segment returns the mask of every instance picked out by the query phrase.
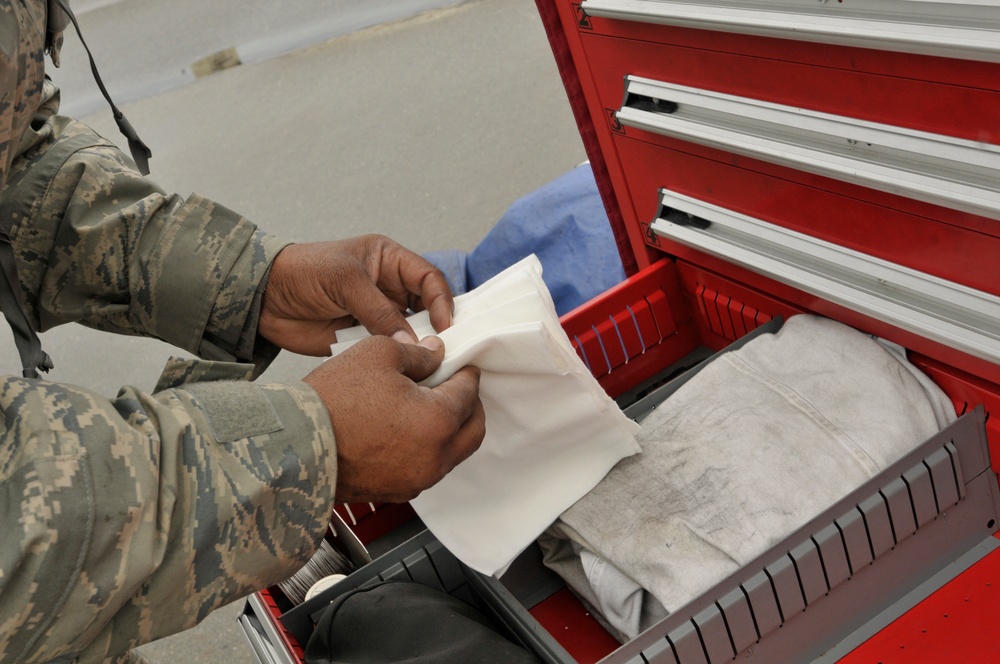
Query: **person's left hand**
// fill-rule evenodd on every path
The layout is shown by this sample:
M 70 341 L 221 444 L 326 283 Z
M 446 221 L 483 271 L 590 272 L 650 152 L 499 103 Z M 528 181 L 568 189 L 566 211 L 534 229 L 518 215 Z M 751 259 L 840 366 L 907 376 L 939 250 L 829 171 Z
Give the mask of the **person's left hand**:
M 438 332 L 450 326 L 453 304 L 452 294 L 442 273 L 427 261 L 388 238 L 378 235 L 368 235 L 341 241 L 290 245 L 282 250 L 273 262 L 264 295 L 258 325 L 258 334 L 282 348 L 305 355 L 325 356 L 330 354 L 330 345 L 336 341 L 336 331 L 361 323 L 373 334 L 390 336 L 402 341 L 416 342 L 416 337 L 402 312 L 429 309 L 431 323 Z

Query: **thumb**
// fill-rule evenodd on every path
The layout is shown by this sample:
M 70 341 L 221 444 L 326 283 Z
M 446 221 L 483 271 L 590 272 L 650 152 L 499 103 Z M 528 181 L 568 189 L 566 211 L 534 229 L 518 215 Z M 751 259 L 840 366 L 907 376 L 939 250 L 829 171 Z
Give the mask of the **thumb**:
M 396 345 L 401 353 L 399 369 L 401 373 L 415 382 L 420 382 L 433 374 L 440 366 L 444 358 L 444 345 L 438 337 L 431 336 L 423 338 L 418 344 L 400 343 Z

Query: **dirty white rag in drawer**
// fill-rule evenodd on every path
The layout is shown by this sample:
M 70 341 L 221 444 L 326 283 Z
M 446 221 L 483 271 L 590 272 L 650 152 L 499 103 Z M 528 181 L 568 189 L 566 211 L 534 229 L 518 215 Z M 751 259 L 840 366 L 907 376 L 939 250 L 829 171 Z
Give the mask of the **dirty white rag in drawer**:
M 831 320 L 809 315 L 792 316 L 777 333 L 763 335 L 738 350 L 717 357 L 644 420 L 638 439 L 644 453 L 621 461 L 595 489 L 565 512 L 541 540 L 548 562 L 626 638 L 630 638 L 749 562 L 954 420 L 954 410 L 946 395 L 906 359 L 903 350 Z

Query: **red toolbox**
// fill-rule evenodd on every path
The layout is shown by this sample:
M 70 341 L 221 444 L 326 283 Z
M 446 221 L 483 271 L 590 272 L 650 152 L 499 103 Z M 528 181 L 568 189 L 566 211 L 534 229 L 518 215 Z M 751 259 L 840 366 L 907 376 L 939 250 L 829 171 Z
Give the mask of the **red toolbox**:
M 650 0 L 537 0 L 629 277 L 619 286 L 563 318 L 563 326 L 587 365 L 612 397 L 635 409 L 668 376 L 736 343 L 774 319 L 804 312 L 820 314 L 905 346 L 913 362 L 945 389 L 961 416 L 957 422 L 753 562 L 634 640 L 620 647 L 559 582 L 543 571 L 530 550 L 498 581 L 463 569 L 425 532 L 347 578 L 356 587 L 377 578 L 415 578 L 434 568 L 436 585 L 476 597 L 545 661 L 711 664 L 750 657 L 760 662 L 1000 662 L 1000 643 L 988 628 L 1000 615 L 1000 494 L 996 474 L 1000 460 L 1000 405 L 1000 3 L 995 0 L 716 0 L 709 2 Z M 314 605 L 291 608 L 276 588 L 252 596 L 241 620 L 261 662 L 298 663 Z M 383 550 L 420 526 L 405 507 L 352 506 L 337 509 L 363 541 Z

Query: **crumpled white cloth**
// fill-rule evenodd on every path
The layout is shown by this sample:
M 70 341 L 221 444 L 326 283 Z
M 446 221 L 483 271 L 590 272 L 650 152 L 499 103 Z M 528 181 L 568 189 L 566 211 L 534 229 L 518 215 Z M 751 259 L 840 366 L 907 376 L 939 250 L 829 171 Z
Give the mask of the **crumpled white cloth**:
M 487 575 L 499 574 L 565 510 L 599 482 L 619 460 L 640 451 L 634 437 L 639 427 L 608 397 L 575 352 L 560 325 L 549 292 L 541 278 L 541 264 L 532 255 L 470 292 L 456 298 L 453 326 L 438 335 L 445 344 L 445 358 L 440 368 L 422 384 L 437 386 L 465 365 L 475 365 L 481 370 L 480 395 L 486 414 L 486 436 L 480 449 L 437 484 L 410 502 L 424 523 L 455 556 L 470 567 Z M 341 341 L 332 347 L 334 356 L 368 333 L 355 328 L 337 333 Z M 418 337 L 435 334 L 426 312 L 408 318 Z
M 566 511 L 541 540 L 546 560 L 628 640 L 756 557 L 956 419 L 952 403 L 931 380 L 906 360 L 903 350 L 828 319 L 807 315 L 792 316 L 776 334 L 763 336 L 711 362 L 643 421 L 639 441 L 644 453 L 624 460 L 589 494 Z

